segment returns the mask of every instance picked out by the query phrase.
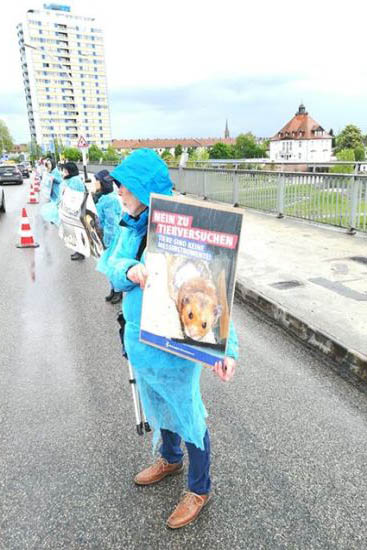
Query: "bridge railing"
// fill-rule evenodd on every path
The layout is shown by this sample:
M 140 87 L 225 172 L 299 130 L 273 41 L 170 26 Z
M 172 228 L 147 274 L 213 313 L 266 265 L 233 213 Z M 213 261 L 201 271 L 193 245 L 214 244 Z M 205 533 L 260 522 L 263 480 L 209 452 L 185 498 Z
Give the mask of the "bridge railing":
M 353 174 L 336 174 L 316 172 L 279 172 L 259 170 L 241 170 L 221 168 L 170 168 L 170 175 L 177 191 L 213 200 L 273 213 L 280 217 L 289 216 L 345 228 L 352 232 L 356 230 L 367 232 L 367 177 L 358 172 Z M 88 171 L 94 173 L 102 169 L 113 170 L 113 165 L 107 164 L 88 164 Z
M 360 174 L 335 174 L 295 172 L 280 172 L 257 170 L 236 170 L 212 168 L 170 168 L 170 175 L 177 191 L 204 197 L 204 198 L 275 213 L 280 217 L 284 215 L 346 228 L 352 232 L 356 230 L 367 232 L 367 177 Z

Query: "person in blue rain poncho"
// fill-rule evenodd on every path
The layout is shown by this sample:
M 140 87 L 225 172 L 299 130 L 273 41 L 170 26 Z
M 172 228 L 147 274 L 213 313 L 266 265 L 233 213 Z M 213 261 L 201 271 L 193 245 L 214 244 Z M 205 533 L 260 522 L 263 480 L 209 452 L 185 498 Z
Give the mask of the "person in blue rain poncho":
M 60 193 L 60 186 L 62 183 L 63 178 L 61 173 L 58 168 L 54 159 L 48 159 L 46 166 L 49 172 L 51 183 L 51 187 L 50 200 L 57 203 L 59 199 Z
M 151 485 L 168 476 L 180 473 L 183 468 L 183 453 L 180 446 L 181 440 L 185 442 L 189 458 L 188 489 L 168 520 L 167 525 L 172 528 L 178 528 L 193 522 L 209 500 L 211 487 L 210 474 L 210 441 L 205 419 L 207 415 L 200 392 L 200 378 L 202 366 L 140 342 L 139 337 L 143 290 L 148 275 L 144 262 L 144 254 L 139 262 L 136 256 L 147 231 L 150 192 L 172 195 L 172 186 L 167 167 L 157 154 L 147 149 L 140 149 L 130 154 L 111 174 L 117 184 L 125 212 L 120 223 L 122 227 L 111 248 L 111 252 L 100 259 L 97 269 L 104 273 L 116 288 L 124 292 L 122 305 L 125 322 L 124 344 L 129 360 L 133 366 L 141 398 L 147 419 L 154 431 L 153 444 L 161 437 L 160 456 L 156 463 L 137 474 L 134 480 L 137 485 Z M 232 322 L 226 356 L 223 361 L 216 363 L 213 371 L 224 381 L 230 380 L 234 373 L 237 354 L 237 339 Z
M 42 206 L 41 211 L 42 217 L 47 221 L 56 225 L 60 225 L 59 207 L 63 193 L 67 187 L 79 192 L 84 193 L 86 190 L 85 186 L 79 175 L 79 171 L 77 165 L 73 162 L 66 162 L 62 168 L 63 179 L 60 184 L 58 198 L 49 202 Z M 85 258 L 84 255 L 77 252 L 74 252 L 71 256 L 71 260 L 81 260 Z
M 55 177 L 59 183 L 54 192 L 50 197 L 50 201 L 42 206 L 41 211 L 42 217 L 47 221 L 56 225 L 60 225 L 59 206 L 64 189 L 68 187 L 77 191 L 85 193 L 85 186 L 80 177 L 77 165 L 73 162 L 68 162 L 62 166 L 62 176 L 56 167 L 57 173 Z M 53 171 L 49 174 L 53 176 Z
M 115 236 L 120 230 L 119 224 L 122 214 L 122 207 L 121 202 L 114 189 L 114 180 L 109 174 L 108 170 L 102 170 L 94 175 L 96 181 L 95 186 L 96 191 L 93 198 L 95 202 L 100 225 L 103 231 L 103 243 L 107 250 L 112 243 Z M 121 301 L 122 293 L 115 291 L 111 284 L 111 290 L 108 296 L 105 297 L 106 301 L 115 304 Z

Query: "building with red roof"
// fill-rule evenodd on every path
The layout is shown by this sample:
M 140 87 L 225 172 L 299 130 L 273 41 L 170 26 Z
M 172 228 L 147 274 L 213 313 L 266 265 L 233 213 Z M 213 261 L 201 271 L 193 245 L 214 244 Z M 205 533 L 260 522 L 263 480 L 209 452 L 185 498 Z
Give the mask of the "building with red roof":
M 331 160 L 332 152 L 332 136 L 317 122 L 307 113 L 305 107 L 302 103 L 292 119 L 270 139 L 270 160 L 277 162 L 288 161 L 301 162 L 326 162 Z
M 207 149 L 219 142 L 234 146 L 236 140 L 230 137 L 222 138 L 218 138 L 194 138 L 154 139 L 120 139 L 122 140 L 114 139 L 112 141 L 112 147 L 120 152 L 133 150 L 143 148 L 147 148 L 155 150 L 159 154 L 166 150 L 173 154 L 176 146 L 181 145 L 183 151 L 186 152 L 189 148 L 196 149 Z

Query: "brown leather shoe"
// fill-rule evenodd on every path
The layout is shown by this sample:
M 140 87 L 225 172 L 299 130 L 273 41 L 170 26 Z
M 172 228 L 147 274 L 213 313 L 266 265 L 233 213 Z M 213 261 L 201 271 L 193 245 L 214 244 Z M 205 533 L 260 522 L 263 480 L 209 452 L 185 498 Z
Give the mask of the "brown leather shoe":
M 168 476 L 179 474 L 183 471 L 183 462 L 179 463 L 169 464 L 166 459 L 162 457 L 157 460 L 157 462 L 145 469 L 135 476 L 134 480 L 137 485 L 150 485 L 158 482 Z
M 187 525 L 195 520 L 198 516 L 202 509 L 208 502 L 210 498 L 210 494 L 199 495 L 192 492 L 185 492 L 182 498 L 169 518 L 167 522 L 167 526 L 172 529 L 180 528 Z

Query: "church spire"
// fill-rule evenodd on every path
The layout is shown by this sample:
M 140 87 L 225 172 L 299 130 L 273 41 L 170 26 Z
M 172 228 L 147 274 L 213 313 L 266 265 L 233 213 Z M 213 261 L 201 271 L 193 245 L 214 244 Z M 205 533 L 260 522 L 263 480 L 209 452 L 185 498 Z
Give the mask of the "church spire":
M 228 119 L 226 119 L 226 123 L 224 135 L 224 138 L 228 138 L 230 137 L 228 125 Z

